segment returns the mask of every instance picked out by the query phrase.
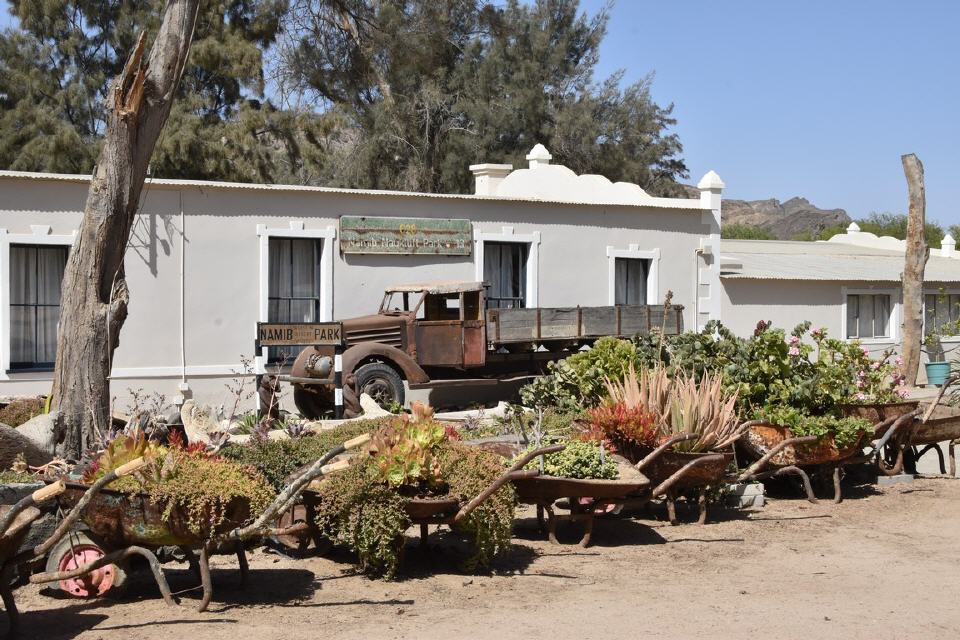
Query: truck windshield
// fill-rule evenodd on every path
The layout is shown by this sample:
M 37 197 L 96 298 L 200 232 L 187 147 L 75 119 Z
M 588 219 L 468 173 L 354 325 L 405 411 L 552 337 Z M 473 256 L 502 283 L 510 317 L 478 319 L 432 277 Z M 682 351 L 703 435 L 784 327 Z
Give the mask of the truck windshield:
M 422 296 L 422 292 L 405 292 L 387 291 L 384 296 L 380 311 L 382 313 L 395 313 L 408 312 L 414 310 L 417 306 Z

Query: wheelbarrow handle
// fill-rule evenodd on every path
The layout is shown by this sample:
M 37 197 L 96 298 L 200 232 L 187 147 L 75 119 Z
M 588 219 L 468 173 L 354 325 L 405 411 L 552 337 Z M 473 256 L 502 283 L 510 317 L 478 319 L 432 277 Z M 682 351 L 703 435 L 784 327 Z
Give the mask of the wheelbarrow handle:
M 680 442 L 697 439 L 698 435 L 691 433 L 682 433 L 673 436 L 652 451 L 635 465 L 636 470 L 641 471 L 658 457 L 665 451 Z
M 36 490 L 13 505 L 8 511 L 0 520 L 0 538 L 4 535 L 10 527 L 15 521 L 18 515 L 30 507 L 34 506 L 60 494 L 65 490 L 65 485 L 62 479 Z
M 685 464 L 683 467 L 672 474 L 651 491 L 651 497 L 657 497 L 666 493 L 681 479 L 691 470 L 699 466 L 725 460 L 724 454 L 713 454 L 697 458 Z
M 960 375 L 956 374 L 952 374 L 941 386 L 939 391 L 933 402 L 929 406 L 921 418 L 921 422 L 925 424 L 928 420 L 940 402 L 947 388 L 954 384 L 960 379 Z
M 507 483 L 515 479 L 535 477 L 539 475 L 539 471 L 535 470 L 515 470 L 511 469 L 502 474 L 488 486 L 479 494 L 462 507 L 453 518 L 454 523 L 461 521 L 470 515 L 470 513 Z M 565 446 L 561 445 L 561 449 Z
M 564 444 L 554 444 L 528 452 L 515 461 L 513 465 L 509 468 L 508 473 L 522 469 L 528 463 L 536 457 L 542 455 L 546 455 L 558 452 L 564 450 L 567 446 Z
M 780 442 L 758 460 L 741 473 L 737 478 L 738 482 L 742 482 L 762 469 L 775 455 L 788 446 L 803 444 L 810 444 L 818 441 L 820 437 L 813 435 L 807 436 L 788 438 Z
M 97 480 L 88 488 L 70 511 L 61 521 L 55 530 L 46 540 L 35 547 L 33 551 L 35 557 L 40 557 L 44 555 L 69 532 L 80 517 L 83 511 L 93 499 L 97 495 L 108 485 L 124 475 L 130 474 L 143 467 L 147 463 L 140 457 L 112 470 Z
M 218 538 L 218 541 L 241 540 L 260 535 L 269 529 L 268 523 L 273 521 L 279 514 L 287 510 L 313 480 L 330 472 L 340 470 L 339 463 L 328 465 L 330 460 L 352 448 L 356 448 L 367 442 L 370 438 L 369 434 L 363 434 L 345 442 L 329 450 L 312 464 L 279 493 L 271 504 L 249 525 L 234 529 Z
M 921 410 L 917 409 L 894 419 L 885 431 L 883 436 L 878 440 L 874 446 L 874 450 L 879 453 L 890 440 L 903 428 L 914 420 L 919 414 Z

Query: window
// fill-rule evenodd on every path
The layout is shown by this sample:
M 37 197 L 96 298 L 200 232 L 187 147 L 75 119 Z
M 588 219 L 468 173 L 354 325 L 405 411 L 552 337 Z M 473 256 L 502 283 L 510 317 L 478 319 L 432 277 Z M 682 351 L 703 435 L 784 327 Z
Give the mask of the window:
M 483 280 L 489 286 L 486 305 L 490 308 L 523 308 L 527 306 L 527 260 L 529 253 L 529 244 L 517 242 L 485 242 L 483 257 Z
M 615 257 L 615 305 L 644 305 L 647 301 L 647 282 L 650 266 L 650 261 L 645 259 Z
M 36 245 L 10 245 L 10 369 L 41 369 L 53 367 L 56 355 L 57 329 L 60 316 L 60 301 L 61 287 L 68 251 L 66 246 Z
M 924 295 L 924 331 L 926 335 L 936 330 L 939 334 L 943 329 L 944 325 L 957 322 L 960 318 L 960 294 L 952 293 L 943 293 L 931 294 Z M 948 329 L 947 333 L 954 333 Z
M 322 245 L 320 240 L 308 238 L 270 237 L 269 242 L 269 269 L 268 322 L 320 322 L 321 287 L 320 266 Z M 290 361 L 301 351 L 302 347 L 274 347 L 269 350 L 269 362 L 280 362 L 282 351 Z
M 890 294 L 852 294 L 847 296 L 846 311 L 846 337 L 858 339 L 890 338 L 891 298 Z

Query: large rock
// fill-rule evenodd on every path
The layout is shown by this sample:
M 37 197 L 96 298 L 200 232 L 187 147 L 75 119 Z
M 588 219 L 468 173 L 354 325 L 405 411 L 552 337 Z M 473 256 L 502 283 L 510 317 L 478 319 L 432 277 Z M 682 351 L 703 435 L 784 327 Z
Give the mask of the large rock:
M 57 438 L 55 429 L 58 412 L 51 412 L 51 413 L 38 415 L 16 428 L 18 432 L 27 438 L 32 442 L 42 451 L 52 456 L 55 454 L 57 443 Z
M 0 470 L 10 469 L 19 453 L 23 453 L 27 463 L 32 466 L 41 466 L 53 459 L 53 454 L 48 454 L 22 433 L 14 428 L 0 424 Z
M 202 442 L 207 445 L 212 444 L 208 434 L 222 430 L 215 414 L 215 410 L 211 407 L 197 404 L 193 399 L 189 399 L 182 405 L 180 413 L 182 423 L 189 442 Z
M 763 229 L 771 233 L 777 239 L 786 240 L 807 234 L 815 234 L 827 228 L 841 226 L 845 227 L 850 223 L 851 219 L 844 209 L 821 209 L 804 198 L 795 197 L 781 203 L 778 199 L 747 201 L 724 198 L 722 216 L 724 225 L 740 224 Z

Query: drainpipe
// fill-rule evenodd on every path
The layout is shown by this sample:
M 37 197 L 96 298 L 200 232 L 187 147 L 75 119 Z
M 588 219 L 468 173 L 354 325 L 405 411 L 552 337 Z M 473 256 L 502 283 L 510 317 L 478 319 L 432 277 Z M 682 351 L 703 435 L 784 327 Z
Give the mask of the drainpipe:
M 189 386 L 186 377 L 185 334 L 185 216 L 182 195 L 182 191 L 179 192 L 180 214 L 180 270 L 180 334 L 181 366 L 181 381 L 179 388 L 181 395 L 181 404 L 183 399 L 183 393 L 189 391 Z

